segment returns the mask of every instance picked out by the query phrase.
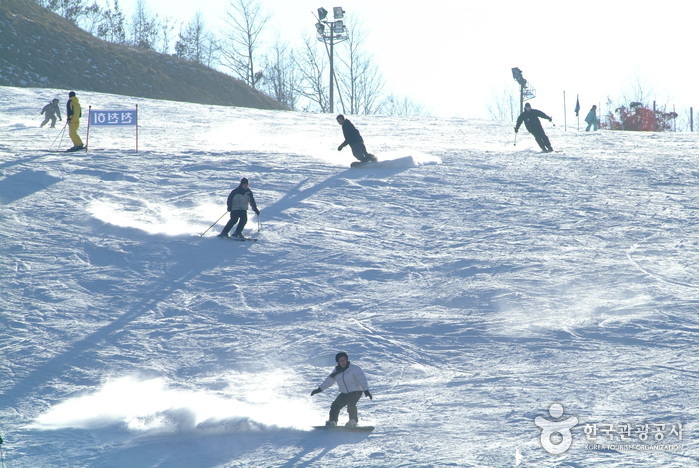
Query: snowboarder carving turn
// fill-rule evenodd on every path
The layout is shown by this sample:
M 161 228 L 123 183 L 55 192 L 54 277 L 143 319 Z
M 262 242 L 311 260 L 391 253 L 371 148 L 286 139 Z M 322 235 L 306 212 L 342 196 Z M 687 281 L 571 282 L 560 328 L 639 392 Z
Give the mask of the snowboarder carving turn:
M 376 162 L 377 158 L 373 155 L 368 153 L 362 137 L 359 132 L 349 119 L 346 118 L 341 114 L 336 117 L 337 122 L 342 126 L 343 135 L 345 139 L 342 144 L 339 144 L 338 151 L 342 151 L 345 146 L 349 145 L 355 158 L 357 158 L 360 163 L 372 162 Z
M 230 230 L 238 223 L 236 228 L 232 237 L 239 239 L 245 239 L 242 232 L 247 222 L 247 210 L 249 205 L 259 217 L 260 211 L 257 207 L 252 191 L 249 188 L 249 182 L 247 178 L 243 177 L 238 187 L 231 191 L 227 199 L 227 208 L 230 213 L 230 219 L 221 232 L 217 237 L 227 237 Z
M 332 373 L 322 382 L 320 386 L 311 392 L 311 397 L 337 384 L 341 392 L 332 403 L 329 413 L 329 418 L 325 426 L 336 426 L 338 421 L 340 410 L 346 406 L 350 419 L 345 425 L 349 427 L 356 427 L 358 422 L 358 416 L 357 403 L 363 394 L 368 398 L 373 399 L 364 373 L 360 367 L 350 363 L 347 352 L 341 351 L 335 357 L 337 364 Z
M 539 118 L 543 118 L 552 121 L 552 118 L 541 111 L 536 109 L 532 109 L 530 103 L 526 103 L 523 111 L 518 118 L 515 128 L 515 132 L 516 134 L 523 122 L 528 131 L 534 136 L 537 143 L 544 152 L 552 152 L 553 149 L 549 140 L 543 129 Z

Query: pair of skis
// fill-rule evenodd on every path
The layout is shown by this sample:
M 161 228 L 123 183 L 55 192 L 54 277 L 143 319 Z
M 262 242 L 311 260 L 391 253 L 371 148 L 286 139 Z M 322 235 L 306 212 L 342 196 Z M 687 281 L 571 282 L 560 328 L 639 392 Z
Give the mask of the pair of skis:
M 202 237 L 222 219 L 228 212 L 228 211 L 222 214 L 219 218 L 200 235 L 200 237 Z M 232 240 L 243 241 L 256 241 L 259 239 L 255 238 L 235 237 L 225 237 Z M 260 224 L 259 213 L 258 215 L 258 234 L 261 230 L 261 226 Z
M 258 241 L 258 238 L 240 237 L 229 237 L 217 236 L 223 239 L 227 239 L 229 240 L 242 242 L 247 241 L 255 242 Z

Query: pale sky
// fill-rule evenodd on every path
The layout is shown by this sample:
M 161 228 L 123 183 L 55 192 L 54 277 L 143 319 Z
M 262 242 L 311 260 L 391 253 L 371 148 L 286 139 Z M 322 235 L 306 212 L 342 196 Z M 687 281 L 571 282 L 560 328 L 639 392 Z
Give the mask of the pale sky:
M 563 93 L 566 92 L 568 122 L 574 119 L 573 108 L 578 94 L 583 116 L 593 104 L 605 106 L 608 96 L 616 101 L 640 81 L 661 105 L 675 106 L 679 114 L 691 106 L 699 108 L 697 76 L 697 6 L 693 0 L 666 0 L 660 3 L 625 0 L 590 1 L 522 0 L 434 0 L 419 3 L 390 0 L 346 0 L 329 3 L 317 0 L 261 0 L 263 10 L 271 16 L 268 29 L 270 44 L 276 32 L 293 46 L 299 44 L 304 33 L 314 35 L 315 11 L 321 6 L 332 12 L 333 6 L 342 6 L 348 15 L 347 26 L 351 29 L 356 22 L 366 34 L 365 51 L 373 56 L 386 84 L 384 90 L 421 104 L 433 115 L 444 117 L 489 117 L 487 106 L 495 101 L 495 96 L 508 92 L 518 95 L 518 84 L 512 79 L 511 68 L 519 67 L 538 93 L 531 105 L 553 116 L 557 123 L 563 123 Z M 224 26 L 223 20 L 231 0 L 145 0 L 150 13 L 189 22 L 199 10 L 207 26 L 218 30 Z M 128 18 L 137 0 L 121 0 L 120 4 Z M 335 53 L 342 54 L 342 45 L 336 45 Z

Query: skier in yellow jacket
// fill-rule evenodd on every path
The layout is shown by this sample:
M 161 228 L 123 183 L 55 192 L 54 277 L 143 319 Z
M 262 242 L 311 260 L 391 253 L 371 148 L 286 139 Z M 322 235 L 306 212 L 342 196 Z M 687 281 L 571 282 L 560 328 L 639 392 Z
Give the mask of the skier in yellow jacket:
M 77 132 L 80 124 L 81 110 L 80 104 L 75 92 L 72 90 L 69 94 L 69 100 L 67 101 L 66 110 L 67 123 L 69 126 L 69 134 L 74 146 L 66 151 L 76 151 L 84 149 L 83 142 Z

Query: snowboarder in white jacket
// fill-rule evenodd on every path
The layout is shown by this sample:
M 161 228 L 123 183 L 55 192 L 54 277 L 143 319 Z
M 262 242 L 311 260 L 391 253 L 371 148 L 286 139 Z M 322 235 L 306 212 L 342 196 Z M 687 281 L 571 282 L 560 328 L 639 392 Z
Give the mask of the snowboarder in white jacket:
M 337 353 L 335 359 L 338 364 L 330 375 L 323 381 L 319 387 L 311 392 L 311 397 L 337 384 L 341 392 L 333 402 L 329 414 L 329 419 L 326 423 L 327 426 L 336 426 L 339 416 L 340 410 L 346 406 L 350 418 L 346 426 L 352 427 L 357 426 L 358 418 L 357 404 L 363 393 L 368 398 L 373 399 L 364 373 L 360 367 L 350 363 L 348 355 L 345 351 Z

